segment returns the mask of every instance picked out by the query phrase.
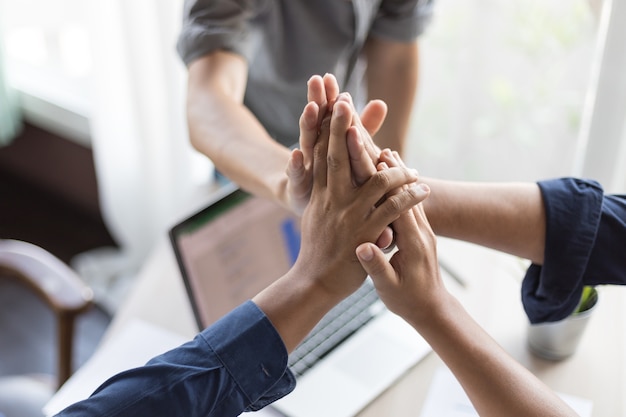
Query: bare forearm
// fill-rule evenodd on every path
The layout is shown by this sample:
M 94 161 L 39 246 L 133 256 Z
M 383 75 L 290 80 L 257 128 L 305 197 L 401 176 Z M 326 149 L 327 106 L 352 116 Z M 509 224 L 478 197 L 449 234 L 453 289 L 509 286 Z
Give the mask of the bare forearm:
M 210 158 L 218 170 L 245 189 L 257 195 L 274 199 L 284 204 L 285 200 L 284 192 L 286 184 L 285 168 L 289 157 L 289 150 L 272 139 L 258 120 L 243 104 L 247 67 L 241 58 L 225 52 L 218 52 L 194 62 L 189 68 L 189 84 L 187 102 L 187 116 L 191 143 L 196 149 Z
M 381 149 L 388 148 L 397 151 L 402 155 L 410 122 L 417 89 L 419 64 L 417 43 L 408 43 L 404 44 L 376 39 L 369 39 L 366 50 L 368 59 L 367 82 L 369 99 L 381 99 L 387 104 L 388 108 L 387 118 L 375 137 L 375 141 Z
M 449 296 L 444 305 L 443 311 L 436 314 L 428 315 L 428 319 L 417 323 L 413 321 L 413 325 L 424 337 L 456 376 L 481 416 L 572 416 L 577 415 L 564 402 L 531 373 L 512 358 L 470 317 L 457 300 Z
M 197 97 L 188 106 L 188 120 L 191 142 L 196 149 L 210 158 L 218 170 L 245 189 L 255 194 L 283 202 L 286 179 L 284 173 L 289 156 L 289 150 L 268 136 L 265 130 L 248 110 L 234 103 L 221 103 L 218 107 L 208 103 L 211 99 Z
M 285 345 L 288 352 L 292 352 L 295 348 L 322 318 L 326 313 L 340 301 L 341 297 L 325 291 L 312 280 L 305 276 L 297 276 L 297 272 L 291 271 L 253 298 L 259 308 L 263 311 L 279 333 Z
M 545 212 L 540 191 L 537 185 L 533 183 L 480 183 L 448 181 L 429 178 L 421 179 L 431 187 L 431 195 L 424 203 L 424 208 L 433 229 L 437 235 L 458 239 L 478 244 L 528 259 L 538 264 L 543 264 L 545 244 Z

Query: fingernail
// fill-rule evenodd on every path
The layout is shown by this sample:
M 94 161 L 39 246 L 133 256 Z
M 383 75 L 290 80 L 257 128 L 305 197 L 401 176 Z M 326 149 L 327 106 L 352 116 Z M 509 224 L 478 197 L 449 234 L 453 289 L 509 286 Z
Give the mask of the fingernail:
M 361 260 L 366 261 L 370 261 L 374 258 L 374 253 L 370 245 L 366 244 L 367 245 L 360 246 L 357 251 L 357 255 Z
M 363 144 L 364 146 L 364 142 L 362 137 L 361 134 L 359 134 L 358 130 L 354 129 L 356 138 L 358 144 L 362 146 Z
M 416 184 L 412 184 L 411 186 L 414 190 L 417 196 L 424 196 L 429 194 L 430 193 L 430 189 L 427 184 L 422 183 L 418 183 Z
M 343 116 L 345 113 L 345 107 L 340 105 L 336 105 L 338 106 L 334 106 L 333 113 L 334 115 L 339 116 Z

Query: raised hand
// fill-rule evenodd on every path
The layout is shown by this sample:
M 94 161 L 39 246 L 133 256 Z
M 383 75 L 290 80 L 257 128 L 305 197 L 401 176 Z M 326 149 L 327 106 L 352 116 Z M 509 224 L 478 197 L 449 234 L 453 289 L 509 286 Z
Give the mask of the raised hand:
M 404 212 L 423 200 L 427 194 L 416 182 L 418 177 L 414 171 L 399 165 L 373 173 L 362 185 L 354 182 L 346 137 L 358 139 L 360 134 L 353 122 L 355 115 L 351 103 L 341 94 L 334 104 L 331 116 L 323 119 L 319 136 L 313 151 L 313 179 L 311 200 L 304 213 L 302 220 L 302 234 L 301 255 L 296 263 L 297 268 L 301 258 L 305 260 L 309 268 L 331 268 L 335 273 L 332 279 L 325 281 L 325 285 L 337 292 L 347 295 L 361 284 L 366 275 L 356 257 L 356 246 L 365 241 L 375 242 L 386 227 Z M 398 191 L 389 195 L 394 190 Z
M 335 102 L 339 96 L 339 87 L 335 77 L 329 73 L 322 77 L 316 75 L 311 77 L 307 85 L 309 102 L 304 109 L 299 122 L 300 128 L 299 149 L 294 150 L 286 168 L 286 173 L 288 178 L 287 189 L 287 197 L 289 206 L 296 212 L 301 214 L 309 201 L 312 183 L 313 150 L 319 134 L 321 121 L 331 112 Z M 350 155 L 355 167 L 354 177 L 357 183 L 362 183 L 374 173 L 380 150 L 374 143 L 372 139 L 381 126 L 386 116 L 387 110 L 386 104 L 378 99 L 367 104 L 362 113 L 361 118 L 355 117 L 352 123 L 362 132 L 360 142 L 350 144 Z M 352 105 L 350 96 L 342 95 L 341 100 L 346 100 Z
M 436 238 L 423 211 L 422 204 L 418 204 L 399 216 L 392 224 L 394 231 L 396 244 L 398 249 L 389 260 L 378 246 L 367 242 L 358 246 L 356 253 L 363 267 L 372 278 L 381 299 L 390 310 L 405 318 L 414 318 L 420 311 L 427 315 L 431 310 L 428 306 L 439 301 L 446 293 L 440 278 L 436 247 Z M 398 155 L 388 150 L 384 150 L 381 154 L 381 163 L 390 167 L 403 167 L 404 165 Z M 421 188 L 427 196 L 430 191 L 425 184 L 415 185 Z M 392 192 L 403 192 L 399 189 Z

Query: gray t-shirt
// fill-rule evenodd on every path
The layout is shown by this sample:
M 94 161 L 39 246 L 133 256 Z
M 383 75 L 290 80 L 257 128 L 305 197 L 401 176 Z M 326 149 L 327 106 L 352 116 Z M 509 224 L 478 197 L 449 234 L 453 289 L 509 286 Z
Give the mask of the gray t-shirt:
M 178 52 L 186 65 L 198 58 L 218 49 L 232 51 L 244 57 L 250 66 L 244 102 L 275 139 L 288 146 L 298 142 L 298 120 L 306 101 L 306 81 L 314 74 L 332 73 L 336 76 L 341 90 L 350 92 L 358 103 L 366 98 L 361 86 L 363 71 L 359 58 L 366 39 L 372 37 L 408 42 L 415 40 L 423 30 L 432 14 L 432 0 L 185 0 L 183 25 L 177 45 Z

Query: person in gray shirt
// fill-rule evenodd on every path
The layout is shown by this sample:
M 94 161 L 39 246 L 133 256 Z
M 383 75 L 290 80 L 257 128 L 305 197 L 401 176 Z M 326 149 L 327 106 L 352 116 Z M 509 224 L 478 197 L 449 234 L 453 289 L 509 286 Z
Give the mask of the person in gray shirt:
M 187 114 L 190 139 L 193 146 L 212 160 L 217 170 L 248 191 L 277 201 L 300 214 L 308 200 L 297 194 L 302 187 L 284 174 L 290 155 L 289 147 L 299 141 L 298 124 L 301 110 L 310 98 L 321 107 L 326 107 L 325 96 L 309 97 L 303 87 L 312 74 L 332 73 L 336 76 L 341 90 L 350 92 L 361 105 L 363 121 L 381 148 L 390 148 L 402 153 L 418 79 L 418 40 L 432 14 L 432 0 L 185 0 L 183 24 L 177 45 L 177 51 L 188 68 Z M 378 123 L 388 108 L 390 113 L 384 125 Z M 312 159 L 306 149 L 303 164 L 308 165 Z

